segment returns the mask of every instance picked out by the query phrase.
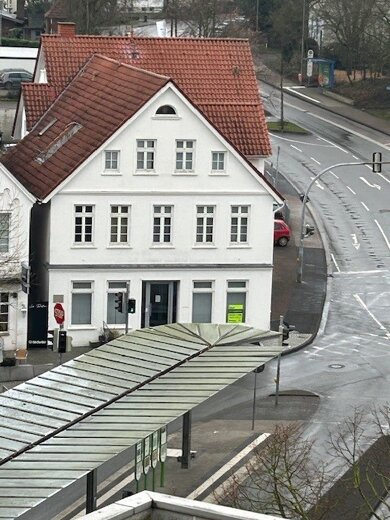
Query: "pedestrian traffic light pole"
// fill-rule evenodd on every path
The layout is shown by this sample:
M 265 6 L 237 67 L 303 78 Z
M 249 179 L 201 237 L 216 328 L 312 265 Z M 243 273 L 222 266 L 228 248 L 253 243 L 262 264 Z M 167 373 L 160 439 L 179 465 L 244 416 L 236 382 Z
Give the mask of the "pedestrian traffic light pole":
M 372 161 L 340 163 L 327 167 L 320 171 L 310 182 L 305 192 L 302 202 L 300 229 L 300 238 L 297 263 L 298 261 L 297 278 L 297 282 L 302 284 L 303 278 L 303 268 L 304 246 L 304 240 L 307 236 L 305 232 L 305 217 L 306 205 L 308 201 L 308 195 L 312 187 L 316 182 L 320 178 L 326 173 L 336 168 L 345 167 L 368 165 L 372 167 L 373 173 L 380 173 L 382 165 L 390 164 L 390 161 L 382 162 L 382 155 L 379 153 L 374 153 Z

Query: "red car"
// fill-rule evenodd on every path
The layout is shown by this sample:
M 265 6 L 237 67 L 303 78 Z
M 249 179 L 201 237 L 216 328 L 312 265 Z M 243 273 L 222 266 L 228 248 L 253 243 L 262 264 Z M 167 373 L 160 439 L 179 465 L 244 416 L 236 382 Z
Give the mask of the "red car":
M 282 247 L 285 247 L 288 243 L 290 239 L 291 233 L 289 228 L 287 224 L 282 220 L 275 220 L 274 223 L 274 244 L 276 244 Z

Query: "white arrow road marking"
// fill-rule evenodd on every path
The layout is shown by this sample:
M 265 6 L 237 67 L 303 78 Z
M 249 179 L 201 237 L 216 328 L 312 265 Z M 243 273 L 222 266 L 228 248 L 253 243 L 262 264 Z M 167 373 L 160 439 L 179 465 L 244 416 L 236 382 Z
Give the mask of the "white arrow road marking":
M 358 294 L 354 294 L 354 297 L 358 302 L 367 312 L 374 321 L 376 322 L 380 329 L 386 331 L 386 336 L 389 340 L 390 338 L 390 333 L 386 328 L 374 315 L 368 308 L 364 302 L 362 300 Z
M 360 247 L 360 244 L 357 239 L 356 234 L 351 234 L 353 245 L 357 251 Z
M 320 183 L 317 179 L 315 182 L 315 183 L 317 187 L 323 190 L 325 189 Z M 315 177 L 311 177 L 311 180 L 315 179 L 313 178 Z
M 372 188 L 377 188 L 375 189 L 381 190 L 381 186 L 380 186 L 376 184 L 372 184 L 363 177 L 360 177 L 361 180 L 367 185 Z

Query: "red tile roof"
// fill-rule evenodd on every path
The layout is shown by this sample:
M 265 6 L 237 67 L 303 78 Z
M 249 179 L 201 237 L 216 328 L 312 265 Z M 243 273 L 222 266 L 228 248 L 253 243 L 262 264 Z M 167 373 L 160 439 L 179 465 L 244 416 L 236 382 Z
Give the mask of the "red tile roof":
M 48 11 L 45 14 L 45 18 L 67 19 L 69 15 L 69 5 L 68 0 L 55 0 L 52 4 Z
M 226 137 L 230 138 L 240 151 L 247 156 L 256 155 L 270 156 L 271 150 L 264 112 L 258 90 L 249 43 L 245 40 L 181 38 L 155 38 L 100 36 L 78 36 L 66 38 L 55 35 L 41 35 L 41 43 L 46 63 L 48 83 L 59 94 L 78 72 L 80 68 L 95 52 L 127 64 L 170 77 L 207 116 Z M 23 86 L 23 95 L 28 118 L 27 125 L 30 130 L 42 114 L 41 107 L 45 104 L 34 97 L 39 97 L 38 91 L 27 98 L 24 93 L 27 89 Z M 114 74 L 112 80 L 113 86 L 116 80 Z
M 47 84 L 25 83 L 23 86 L 23 97 L 27 121 L 33 120 L 37 121 L 42 114 L 49 108 L 56 98 L 57 96 L 55 88 Z M 27 125 L 27 129 L 31 130 L 32 126 Z
M 105 57 L 97 55 L 92 57 L 86 65 L 56 100 L 30 133 L 16 146 L 11 149 L 2 159 L 3 163 L 22 184 L 37 198 L 43 199 L 49 194 L 116 131 L 119 127 L 133 115 L 157 92 L 168 82 L 169 78 L 119 63 Z

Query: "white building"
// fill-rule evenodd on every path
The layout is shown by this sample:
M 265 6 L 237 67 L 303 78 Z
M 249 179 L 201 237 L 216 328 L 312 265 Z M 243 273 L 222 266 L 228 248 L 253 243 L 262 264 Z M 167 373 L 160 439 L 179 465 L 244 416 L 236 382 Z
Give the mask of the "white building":
M 94 55 L 4 161 L 5 166 L 34 194 L 39 203 L 33 212 L 32 235 L 42 237 L 33 252 L 36 275 L 40 282 L 30 297 L 35 301 L 48 300 L 50 308 L 58 301 L 65 305 L 66 325 L 75 346 L 98 340 L 106 323 L 111 330 L 123 332 L 126 313 L 116 310 L 116 294 L 125 292 L 127 283 L 130 287 L 130 297 L 136 301 L 135 313 L 130 315 L 130 328 L 174 322 L 246 323 L 264 329 L 269 329 L 273 254 L 273 202 L 282 200 L 252 163 L 263 165 L 263 160 L 256 138 L 260 134 L 257 125 L 245 124 L 246 115 L 222 118 L 223 112 L 235 111 L 234 105 L 221 107 L 211 121 L 215 108 L 208 106 L 209 115 L 169 78 Z M 56 325 L 49 310 L 49 327 Z M 216 127 L 219 116 L 224 133 Z M 245 100 L 245 89 L 241 89 L 239 98 Z M 230 71 L 233 81 L 240 72 Z M 265 148 L 268 137 L 262 129 Z M 249 106 L 251 115 L 259 108 L 255 107 Z M 190 42 L 198 40 L 184 40 L 184 49 Z M 203 80 L 204 91 L 211 87 Z M 222 73 L 220 87 L 224 89 Z
M 1 346 L 0 350 L 10 351 L 26 347 L 27 321 L 27 294 L 21 290 L 21 266 L 22 262 L 28 263 L 29 253 L 29 238 L 30 211 L 35 199 L 18 181 L 12 177 L 6 169 L 0 163 L 0 338 Z M 0 362 L 2 359 L 2 353 L 0 353 Z

